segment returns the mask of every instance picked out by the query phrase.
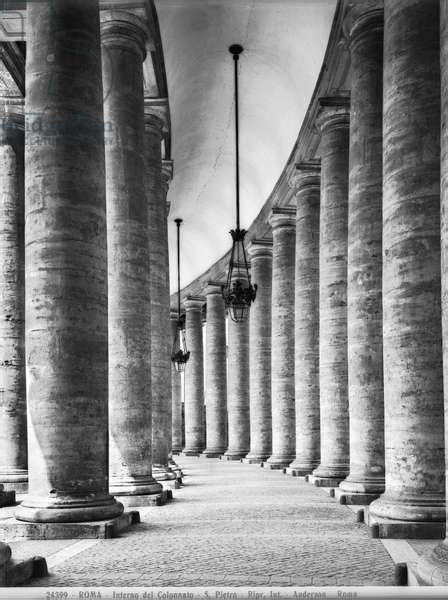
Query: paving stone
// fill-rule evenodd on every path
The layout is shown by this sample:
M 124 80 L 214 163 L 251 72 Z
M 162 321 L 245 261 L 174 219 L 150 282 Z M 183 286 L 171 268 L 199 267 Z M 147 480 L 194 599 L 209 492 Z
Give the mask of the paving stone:
M 100 541 L 52 569 L 50 576 L 32 582 L 33 586 L 266 586 L 394 585 L 394 563 L 379 540 L 369 538 L 365 525 L 354 523 L 352 511 L 337 503 L 321 490 L 295 478 L 277 477 L 275 472 L 232 461 L 203 461 L 182 457 L 182 465 L 189 475 L 188 482 L 177 495 L 175 501 L 155 510 L 141 510 L 142 522 L 118 538 Z M 46 557 L 55 550 L 54 542 L 39 542 L 38 553 Z M 26 553 L 29 542 L 21 542 L 20 550 Z

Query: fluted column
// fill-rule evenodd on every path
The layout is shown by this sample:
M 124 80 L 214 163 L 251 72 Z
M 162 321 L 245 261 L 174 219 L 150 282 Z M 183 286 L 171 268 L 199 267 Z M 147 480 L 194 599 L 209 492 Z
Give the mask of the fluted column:
M 448 484 L 448 438 L 448 421 L 445 417 L 448 413 L 448 266 L 448 5 L 444 0 L 440 0 L 440 28 L 441 100 L 441 282 L 443 362 L 445 425 L 445 483 Z M 448 586 L 448 540 L 446 536 L 443 541 L 435 547 L 430 555 L 424 555 L 420 558 L 417 575 L 423 585 Z M 445 494 L 448 498 L 448 490 Z
M 271 320 L 272 298 L 272 240 L 264 239 L 254 239 L 248 247 L 248 252 L 251 262 L 251 275 L 253 283 L 258 286 L 256 300 L 251 306 L 249 318 L 249 362 L 250 426 L 250 452 L 243 461 L 254 464 L 265 462 L 272 452 L 271 382 Z
M 295 223 L 296 209 L 291 207 L 274 207 L 270 217 L 270 224 L 272 228 L 273 241 L 272 288 L 272 323 L 271 388 L 272 408 L 272 454 L 265 464 L 271 468 L 276 469 L 285 468 L 293 461 L 295 454 L 294 346 L 294 287 L 295 265 Z
M 370 505 L 369 522 L 380 536 L 423 537 L 442 536 L 445 532 L 445 503 L 444 424 L 442 361 L 440 277 L 440 81 L 439 50 L 439 2 L 435 0 L 385 0 L 384 28 L 383 259 L 384 400 L 386 489 L 384 494 Z
M 228 447 L 224 455 L 226 460 L 240 460 L 249 452 L 250 442 L 249 403 L 249 322 L 248 318 L 241 322 L 234 322 L 229 314 L 227 324 L 228 341 L 227 384 Z
M 347 371 L 347 233 L 348 199 L 349 135 L 349 102 L 348 98 L 321 98 L 321 111 L 318 121 L 321 131 L 321 194 L 319 260 L 320 279 L 319 306 L 320 321 L 319 336 L 320 410 L 321 461 L 310 480 L 316 485 L 335 486 L 349 473 L 349 429 Z
M 320 161 L 297 164 L 293 184 L 295 188 L 297 205 L 296 220 L 295 298 L 295 393 L 296 439 L 295 458 L 286 471 L 289 474 L 300 476 L 309 475 L 320 463 L 320 417 L 319 394 L 319 227 L 320 205 Z
M 173 362 L 171 365 L 171 378 L 172 400 L 172 454 L 178 454 L 182 452 L 182 398 L 182 376 L 175 368 Z M 171 313 L 171 343 L 173 346 L 177 330 L 178 317 L 177 313 Z
M 367 505 L 384 491 L 384 411 L 383 388 L 382 311 L 382 128 L 383 12 L 382 2 L 375 0 L 365 0 L 357 3 L 347 15 L 346 24 L 350 47 L 352 76 L 351 99 L 348 231 L 348 269 L 347 284 L 348 322 L 348 374 L 350 430 L 350 473 L 335 493 L 342 503 Z
M 22 113 L 14 112 L 0 115 L 0 263 L 2 267 L 0 271 L 0 483 L 12 490 L 24 492 L 27 488 L 27 433 L 25 365 L 25 325 L 24 238 L 24 118 Z M 2 494 L 0 494 L 0 505 L 2 502 Z
M 151 376 L 150 349 L 151 331 L 149 261 L 149 217 L 152 193 L 148 180 L 152 173 L 145 175 L 145 129 L 143 107 L 143 71 L 142 64 L 146 54 L 145 46 L 148 34 L 144 21 L 127 11 L 102 11 L 103 77 L 105 94 L 104 113 L 108 134 L 106 146 L 106 193 L 107 199 L 109 294 L 109 394 L 111 491 L 121 496 L 126 503 L 144 503 L 143 496 L 161 492 L 161 486 L 152 478 L 151 465 L 152 458 L 151 447 L 152 426 L 151 419 Z
M 185 422 L 185 443 L 184 454 L 188 456 L 198 456 L 205 448 L 204 407 L 204 374 L 202 320 L 202 308 L 206 299 L 201 297 L 188 297 L 184 302 L 186 317 L 186 327 L 185 331 L 187 348 L 190 352 L 190 357 L 185 369 L 185 396 L 184 400 Z
M 19 520 L 37 522 L 58 522 L 95 521 L 119 516 L 124 507 L 108 494 L 108 347 L 106 214 L 100 33 L 98 0 L 83 3 L 68 0 L 63 3 L 36 2 L 27 5 L 26 119 L 25 148 L 25 235 L 26 347 L 29 492 L 16 514 Z M 76 92 L 67 82 L 76 82 Z M 51 534 L 47 527 L 44 536 Z
M 219 457 L 225 452 L 227 437 L 227 389 L 226 376 L 227 372 L 226 357 L 226 316 L 221 284 L 210 282 L 206 290 L 207 313 L 206 326 L 206 371 L 205 375 L 206 419 L 206 449 L 203 454 L 207 457 Z

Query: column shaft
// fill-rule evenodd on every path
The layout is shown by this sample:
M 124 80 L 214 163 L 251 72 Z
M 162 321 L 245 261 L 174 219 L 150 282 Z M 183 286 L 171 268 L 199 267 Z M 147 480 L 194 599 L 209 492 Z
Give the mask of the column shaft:
M 383 11 L 370 2 L 358 7 L 359 14 L 354 16 L 349 32 L 352 76 L 350 129 L 350 155 L 348 233 L 348 273 L 347 290 L 348 312 L 348 367 L 350 434 L 350 474 L 340 485 L 346 503 L 368 504 L 384 490 L 384 419 L 382 321 L 382 93 Z
M 206 402 L 206 449 L 203 453 L 208 457 L 219 457 L 226 451 L 227 433 L 227 392 L 226 375 L 227 371 L 226 364 L 226 337 L 225 308 L 220 285 L 210 284 L 206 290 L 207 308 L 206 333 L 206 388 L 205 392 Z
M 122 496 L 157 493 L 162 488 L 152 479 L 151 464 L 151 397 L 149 269 L 149 233 L 147 191 L 145 183 L 143 91 L 143 75 L 142 64 L 145 54 L 146 31 L 143 22 L 132 14 L 122 11 L 102 11 L 103 70 L 104 88 L 107 92 L 104 105 L 105 121 L 109 135 L 106 139 L 106 185 L 108 236 L 109 304 L 109 394 L 111 491 Z
M 23 491 L 27 486 L 27 450 L 26 409 L 25 356 L 25 305 L 24 258 L 24 122 L 23 115 L 15 114 L 5 114 L 0 120 L 0 260 L 2 266 L 0 273 L 0 463 L 0 484 L 6 484 L 12 489 Z
M 320 204 L 320 163 L 309 163 L 298 164 L 295 183 L 297 204 L 296 223 L 295 301 L 295 391 L 296 439 L 295 458 L 288 469 L 288 473 L 301 476 L 309 474 L 319 465 L 320 455 L 320 418 L 319 395 L 319 226 Z
M 118 516 L 124 508 L 108 494 L 108 425 L 107 402 L 108 377 L 106 217 L 100 35 L 98 1 L 84 2 L 68 0 L 63 3 L 29 3 L 27 9 L 26 116 L 27 120 L 25 154 L 25 236 L 26 346 L 28 431 L 29 492 L 16 514 L 18 519 L 26 521 L 52 522 L 94 521 Z
M 349 429 L 347 375 L 347 229 L 349 142 L 349 101 L 343 98 L 321 99 L 322 110 L 319 119 L 322 134 L 321 169 L 320 245 L 319 256 L 320 283 L 319 304 L 320 321 L 319 338 L 321 461 L 319 467 L 313 472 L 315 485 L 335 486 L 348 474 L 349 458 Z
M 445 530 L 443 394 L 440 289 L 440 76 L 439 53 L 439 2 L 435 0 L 386 0 L 384 30 L 383 253 L 383 305 L 386 492 L 369 506 L 372 518 L 408 521 L 407 529 L 411 537 L 434 535 Z M 394 524 L 389 522 L 384 535 L 393 535 Z
M 228 447 L 224 456 L 229 460 L 238 460 L 244 457 L 249 452 L 250 442 L 249 407 L 249 319 L 239 322 L 232 321 L 229 315 L 228 320 L 228 341 L 227 404 L 228 426 Z
M 251 306 L 249 318 L 249 366 L 250 420 L 250 451 L 244 462 L 253 463 L 260 463 L 266 460 L 272 453 L 271 381 L 271 321 L 272 299 L 272 240 L 253 240 L 248 249 L 251 260 L 251 276 L 254 283 L 258 285 L 256 300 Z
M 443 364 L 444 394 L 445 424 L 445 440 L 448 440 L 448 299 L 448 5 L 444 0 L 440 0 L 440 40 L 441 46 L 440 50 L 441 78 L 441 113 L 441 281 Z M 435 547 L 431 554 L 421 556 L 418 566 L 418 575 L 423 585 L 446 586 L 448 582 L 448 540 L 445 533 L 445 539 Z M 448 487 L 448 446 L 445 441 L 445 482 Z M 448 496 L 448 491 L 446 487 L 446 496 Z
M 272 453 L 267 462 L 270 468 L 285 468 L 293 461 L 295 454 L 295 404 L 294 381 L 294 286 L 295 264 L 295 208 L 282 208 L 278 207 L 273 209 L 270 220 L 273 234 L 272 295 L 272 349 L 271 362 L 272 434 Z
M 162 188 L 162 172 L 161 143 L 163 122 L 154 115 L 145 115 L 145 174 L 148 209 L 151 321 L 151 385 L 152 407 L 152 457 L 153 465 L 159 468 L 168 466 L 168 457 L 171 450 L 171 364 L 170 357 L 171 349 L 170 336 L 166 334 L 170 328 L 170 310 L 166 198 Z
M 204 376 L 202 318 L 201 313 L 205 298 L 187 298 L 184 303 L 186 314 L 186 341 L 187 347 L 190 352 L 190 357 L 185 369 L 185 397 L 184 401 L 185 419 L 185 443 L 184 454 L 189 455 L 198 455 L 205 449 L 204 406 Z

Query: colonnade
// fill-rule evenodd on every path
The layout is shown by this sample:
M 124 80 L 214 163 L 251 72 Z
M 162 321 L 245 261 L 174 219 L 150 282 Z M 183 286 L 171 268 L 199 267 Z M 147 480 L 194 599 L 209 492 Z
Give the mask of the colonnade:
M 124 507 L 159 504 L 167 500 L 166 490 L 179 475 L 171 469 L 172 386 L 178 384 L 171 372 L 169 277 L 166 196 L 173 165 L 162 155 L 163 119 L 144 99 L 143 62 L 153 43 L 151 30 L 142 14 L 131 10 L 100 10 L 98 0 L 86 2 L 28 3 L 27 10 L 26 92 L 24 102 L 5 101 L 0 117 L 0 249 L 3 266 L 0 277 L 0 454 L 0 504 L 13 504 L 15 492 L 28 492 L 15 512 L 15 526 L 33 524 L 33 536 L 69 538 L 77 526 L 84 536 L 87 524 L 98 523 L 94 536 L 101 535 L 99 522 L 122 526 Z
M 200 425 L 195 419 L 206 400 L 208 436 L 228 406 L 229 442 L 221 454 L 307 478 L 312 485 L 334 488 L 340 503 L 369 505 L 365 518 L 373 536 L 439 538 L 445 535 L 445 466 L 443 365 L 448 363 L 446 352 L 446 272 L 446 158 L 448 10 L 444 1 L 428 0 L 364 0 L 350 5 L 345 15 L 344 28 L 350 54 L 351 92 L 321 97 L 315 125 L 321 133 L 317 154 L 298 163 L 289 181 L 295 192 L 295 201 L 272 207 L 269 221 L 271 236 L 249 242 L 252 276 L 259 289 L 248 320 L 249 346 L 241 346 L 247 330 L 228 322 L 227 401 L 225 397 L 224 359 L 207 365 L 207 380 L 219 377 L 221 410 L 208 408 L 209 388 L 193 397 L 185 390 L 185 436 Z M 429 561 L 431 568 L 420 565 L 421 578 L 437 583 L 448 582 L 448 551 L 444 542 Z M 221 336 L 206 336 L 206 356 L 218 356 L 216 344 L 223 348 L 224 325 L 221 321 Z M 201 322 L 187 326 L 187 344 L 191 346 L 202 333 Z M 194 370 L 196 381 L 204 379 L 199 360 L 186 368 Z M 196 446 L 197 454 L 209 443 L 203 436 Z M 249 402 L 241 402 L 249 383 Z M 249 363 L 247 380 L 239 376 Z M 236 448 L 233 436 L 244 442 Z

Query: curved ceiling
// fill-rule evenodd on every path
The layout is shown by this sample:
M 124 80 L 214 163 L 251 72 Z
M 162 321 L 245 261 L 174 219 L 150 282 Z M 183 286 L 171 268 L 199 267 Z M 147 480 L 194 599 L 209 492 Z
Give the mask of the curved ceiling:
M 241 226 L 247 228 L 261 209 L 281 173 L 295 142 L 321 67 L 337 0 L 156 0 L 165 60 L 171 110 L 174 175 L 169 192 L 171 207 L 169 226 L 171 289 L 176 290 L 176 232 L 173 220 L 178 217 L 184 219 L 182 230 L 182 287 L 204 271 L 231 247 L 229 230 L 235 226 L 235 166 L 233 61 L 227 47 L 233 43 L 241 43 L 245 49 L 239 60 L 240 108 L 240 152 Z

